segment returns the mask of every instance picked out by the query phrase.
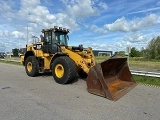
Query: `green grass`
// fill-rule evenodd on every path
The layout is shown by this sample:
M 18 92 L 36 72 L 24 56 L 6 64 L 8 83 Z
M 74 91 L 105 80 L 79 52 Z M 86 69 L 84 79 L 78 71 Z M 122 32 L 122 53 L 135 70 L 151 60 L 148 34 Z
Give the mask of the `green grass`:
M 156 60 L 150 60 L 150 61 L 145 59 L 141 57 L 136 57 L 134 58 L 129 58 L 129 67 L 136 67 L 147 68 L 156 69 L 160 70 L 160 61 Z M 95 57 L 96 61 L 96 62 L 100 63 L 101 62 L 110 58 L 106 56 L 97 56 Z
M 5 63 L 17 65 L 23 65 L 19 62 L 9 61 L 4 60 L 0 60 L 1 63 Z
M 96 56 L 95 59 L 97 63 L 101 63 L 101 62 L 110 58 L 109 56 Z
M 136 67 L 147 68 L 156 69 L 160 70 L 160 62 L 156 62 L 146 61 L 129 61 L 129 66 L 132 67 Z
M 153 77 L 143 76 L 133 75 L 133 76 L 137 83 L 139 83 L 151 85 L 160 86 L 160 78 Z

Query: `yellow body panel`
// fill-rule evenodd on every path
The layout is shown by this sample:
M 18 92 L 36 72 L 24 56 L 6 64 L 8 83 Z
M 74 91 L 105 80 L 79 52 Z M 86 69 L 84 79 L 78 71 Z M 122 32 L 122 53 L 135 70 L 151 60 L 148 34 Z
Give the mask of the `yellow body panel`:
M 76 62 L 77 67 L 82 69 L 83 70 L 87 73 L 88 73 L 90 68 L 94 66 L 95 64 L 94 56 L 90 48 L 87 49 L 87 53 L 76 51 L 78 52 L 74 51 L 69 50 L 72 48 L 68 49 L 64 48 L 66 47 L 61 47 L 62 51 L 68 54 L 69 57 L 73 60 L 74 60 L 75 64 Z
M 43 57 L 44 55 L 42 50 L 34 50 L 35 55 L 38 57 Z
M 24 56 L 23 54 L 20 58 L 21 64 L 23 64 L 24 60 Z
M 91 48 L 87 48 L 87 49 L 84 53 L 84 51 L 77 50 L 73 51 L 72 48 L 72 46 L 68 46 L 67 49 L 65 46 L 61 46 L 62 53 L 63 52 L 67 54 L 65 55 L 68 55 L 75 63 L 77 67 L 77 71 L 78 70 L 82 69 L 84 72 L 88 73 L 90 68 L 94 66 L 95 65 L 95 61 L 93 53 Z M 52 59 L 54 56 L 54 54 L 44 53 L 42 50 L 42 49 L 35 50 L 33 44 L 29 45 L 31 46 L 27 46 L 27 51 L 32 51 L 36 57 L 42 58 L 44 61 L 43 69 L 46 70 L 50 70 Z M 24 61 L 24 56 L 21 56 L 21 63 L 25 62 Z M 43 43 L 40 44 L 43 45 Z
M 53 57 L 42 57 L 44 60 L 44 69 L 49 70 L 50 69 L 50 65 L 51 59 Z

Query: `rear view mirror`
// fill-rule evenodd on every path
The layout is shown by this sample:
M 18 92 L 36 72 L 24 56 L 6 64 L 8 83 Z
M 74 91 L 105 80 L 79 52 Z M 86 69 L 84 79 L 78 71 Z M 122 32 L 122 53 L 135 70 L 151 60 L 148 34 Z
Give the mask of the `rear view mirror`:
M 67 34 L 67 40 L 69 40 L 69 36 Z

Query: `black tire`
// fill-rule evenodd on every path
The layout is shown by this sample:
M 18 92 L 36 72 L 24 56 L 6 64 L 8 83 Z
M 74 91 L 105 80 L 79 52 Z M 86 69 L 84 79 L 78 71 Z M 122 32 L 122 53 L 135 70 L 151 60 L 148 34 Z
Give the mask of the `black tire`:
M 36 57 L 32 56 L 31 56 L 27 57 L 27 58 L 25 62 L 25 69 L 28 76 L 34 77 L 38 75 L 39 73 L 38 61 L 37 61 Z
M 66 56 L 61 56 L 59 57 L 58 57 L 53 61 L 52 66 L 52 74 L 55 81 L 60 84 L 66 84 L 71 82 L 75 79 L 77 75 L 77 71 L 75 62 L 73 60 Z M 60 71 L 58 74 L 58 70 L 60 70 Z M 59 75 L 59 73 L 62 73 L 62 74 Z
M 87 78 L 88 75 L 82 70 L 81 69 L 78 73 L 79 77 L 82 78 Z

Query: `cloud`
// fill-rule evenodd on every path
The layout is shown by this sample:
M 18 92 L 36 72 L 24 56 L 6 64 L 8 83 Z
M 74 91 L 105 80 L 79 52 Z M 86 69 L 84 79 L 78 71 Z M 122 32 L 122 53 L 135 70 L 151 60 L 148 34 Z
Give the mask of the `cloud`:
M 26 7 L 24 8 L 28 7 L 28 10 L 30 8 L 34 8 L 38 5 L 40 5 L 40 0 L 21 0 L 21 3 L 22 7 Z
M 105 10 L 108 8 L 107 4 L 103 2 L 101 2 L 97 5 L 99 6 Z
M 143 33 L 137 32 L 135 33 L 133 33 L 129 35 L 125 38 L 125 40 L 131 42 L 131 43 L 138 42 L 142 42 L 147 40 L 147 36 L 142 34 Z
M 117 51 L 125 51 L 125 49 L 128 43 L 129 45 L 129 42 L 126 42 L 124 45 L 123 42 L 117 42 L 112 44 L 101 43 L 103 44 L 95 43 L 91 44 L 91 47 L 95 50 L 103 50 L 116 52 Z
M 54 14 L 50 12 L 48 8 L 44 6 L 43 5 L 40 0 L 21 0 L 19 10 L 14 11 L 9 4 L 5 1 L 1 2 L 3 3 L 1 9 L 0 7 L 0 12 L 3 13 L 11 18 L 15 18 L 21 20 L 29 21 L 33 21 L 37 23 L 41 28 L 49 28 L 55 26 L 60 26 L 68 28 L 72 30 L 78 29 L 80 24 L 78 21 L 80 19 L 78 18 L 83 19 L 87 17 L 98 15 L 99 11 L 98 7 L 97 6 L 94 1 L 90 0 L 61 0 L 65 5 L 65 9 L 61 10 L 61 12 L 55 13 Z M 103 2 L 99 2 L 98 4 L 101 8 L 106 9 L 107 7 L 107 5 Z
M 2 30 L 4 31 L 0 30 L 0 37 L 4 37 L 9 35 L 9 31 L 7 30 Z
M 114 46 L 115 48 L 114 44 L 110 44 L 102 43 L 103 44 L 97 43 L 92 43 L 90 46 L 94 49 L 103 50 L 112 51 L 113 49 Z
M 94 8 L 94 2 L 93 2 L 90 0 L 71 0 L 71 2 L 68 2 L 68 0 L 65 1 L 66 6 L 66 10 L 68 14 L 75 18 L 85 18 L 90 16 L 94 16 L 98 14 L 99 11 L 98 10 L 95 6 Z
M 119 42 L 117 42 L 116 41 L 115 46 L 119 48 L 120 46 L 120 48 L 123 47 L 123 44 Z
M 146 12 L 157 10 L 159 10 L 160 8 L 160 7 L 154 7 L 156 8 L 151 8 L 143 10 L 132 12 L 126 14 L 133 14 Z
M 119 51 L 125 51 L 126 49 L 126 47 L 130 46 L 134 47 L 133 46 L 137 48 L 144 47 L 147 45 L 148 41 L 152 39 L 153 37 L 150 36 L 153 34 L 145 34 L 138 32 L 134 33 L 133 31 L 133 33 L 123 34 L 123 36 L 117 37 L 115 37 L 120 35 L 121 34 L 116 35 L 113 39 L 111 39 L 106 36 L 108 35 L 104 35 L 105 38 L 102 37 L 102 40 L 100 37 L 96 39 L 96 42 L 95 40 L 87 44 L 90 46 L 94 49 L 106 50 Z M 109 41 L 107 43 L 108 38 L 111 41 Z
M 160 1 L 156 3 L 158 4 L 157 5 L 159 6 L 160 5 Z
M 2 0 L 3 1 L 0 1 L 1 6 L 0 9 L 0 15 L 1 15 L 7 19 L 8 20 L 12 20 L 10 19 L 14 17 L 14 14 L 11 7 L 7 2 Z
M 119 18 L 114 22 L 110 24 L 106 24 L 101 28 L 95 25 L 91 25 L 90 28 L 87 24 L 85 27 L 89 29 L 91 31 L 97 33 L 105 34 L 110 31 L 114 31 L 127 32 L 135 32 L 140 30 L 149 29 L 160 23 L 160 16 L 159 16 L 155 14 L 149 14 L 149 15 L 143 18 L 135 18 L 132 20 L 126 20 L 126 18 L 124 17 Z
M 124 17 L 121 18 L 116 20 L 114 23 L 110 24 L 105 24 L 104 26 L 107 30 L 114 31 L 129 31 L 129 25 L 125 19 Z
M 102 44 L 95 43 L 91 44 L 91 47 L 94 49 L 101 49 L 102 50 L 106 48 L 107 46 L 107 44 Z
M 15 31 L 11 32 L 11 36 L 12 34 L 14 38 L 24 38 L 24 33 L 18 31 Z
M 18 10 L 18 14 L 21 18 L 26 19 L 26 17 L 28 21 L 33 21 L 37 23 L 43 27 L 45 28 L 49 28 L 55 26 L 59 26 L 66 27 L 70 29 L 75 29 L 79 26 L 78 25 L 74 19 L 69 16 L 68 15 L 68 14 L 61 12 L 63 13 L 58 13 L 54 14 L 50 13 L 50 12 L 47 7 L 41 5 L 40 1 L 38 0 L 37 1 L 33 0 L 27 1 L 29 0 L 22 0 L 21 3 L 21 7 L 19 11 Z
M 113 23 L 109 24 L 105 24 L 104 26 L 107 30 L 112 31 L 116 31 L 127 32 L 134 31 L 132 32 L 144 29 L 151 27 L 152 27 L 157 24 L 159 23 L 159 16 L 158 16 L 155 14 L 149 14 L 149 15 L 143 18 L 136 18 L 131 21 L 127 21 L 125 18 L 125 17 L 120 18 L 118 19 Z
M 103 34 L 107 33 L 107 30 L 103 29 L 104 28 L 99 28 L 95 25 L 93 25 L 89 27 L 90 31 L 97 33 L 99 33 Z

